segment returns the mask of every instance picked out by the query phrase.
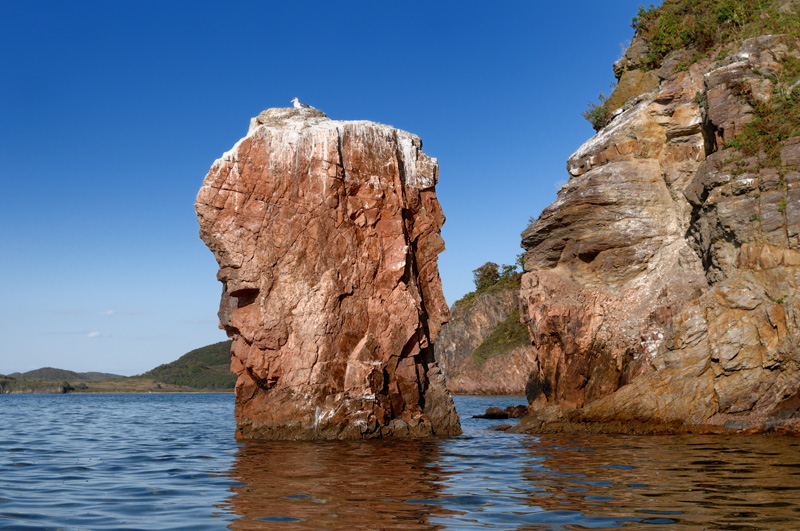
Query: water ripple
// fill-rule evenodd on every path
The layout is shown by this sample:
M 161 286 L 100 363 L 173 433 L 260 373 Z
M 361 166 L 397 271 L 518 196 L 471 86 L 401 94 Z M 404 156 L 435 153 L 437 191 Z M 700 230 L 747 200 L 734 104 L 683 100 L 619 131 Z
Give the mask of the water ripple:
M 744 436 L 613 437 L 597 435 L 519 436 L 487 429 L 500 421 L 470 418 L 490 405 L 503 407 L 523 401 L 513 397 L 455 397 L 466 434 L 456 438 L 420 441 L 304 442 L 235 442 L 231 395 L 0 395 L 0 421 L 5 428 L 0 441 L 0 529 L 281 529 L 555 529 L 645 528 L 660 529 L 800 529 L 800 440 L 788 437 Z

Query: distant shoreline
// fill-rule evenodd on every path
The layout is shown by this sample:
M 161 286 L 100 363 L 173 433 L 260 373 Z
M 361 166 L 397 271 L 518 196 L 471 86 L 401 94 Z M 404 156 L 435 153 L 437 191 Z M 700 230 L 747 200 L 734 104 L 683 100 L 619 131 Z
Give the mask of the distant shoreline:
M 180 394 L 234 394 L 233 390 L 220 391 L 210 390 L 182 391 L 162 391 L 104 391 L 76 392 L 72 391 L 68 392 L 44 392 L 40 391 L 22 392 L 10 392 L 0 393 L 0 396 L 9 395 L 106 395 L 110 394 L 119 395 L 148 394 L 163 394 L 167 395 Z

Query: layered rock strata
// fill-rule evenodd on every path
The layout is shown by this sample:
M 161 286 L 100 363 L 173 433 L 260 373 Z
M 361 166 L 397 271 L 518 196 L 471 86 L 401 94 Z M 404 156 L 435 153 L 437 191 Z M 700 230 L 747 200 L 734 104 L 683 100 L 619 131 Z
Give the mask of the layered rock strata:
M 777 164 L 764 154 L 747 158 L 730 143 L 753 117 L 755 101 L 770 103 L 783 88 L 777 78 L 791 57 L 800 58 L 797 41 L 781 35 L 747 39 L 733 54 L 717 59 L 714 53 L 690 65 L 684 50 L 668 55 L 660 69 L 643 73 L 636 55 L 648 52 L 638 36 L 615 69 L 626 103 L 614 112 L 612 120 L 568 160 L 569 181 L 559 192 L 558 197 L 521 236 L 526 255 L 521 292 L 521 314 L 529 326 L 536 362 L 527 388 L 530 402 L 542 408 L 557 406 L 529 425 L 541 430 L 558 429 L 566 419 L 574 426 L 605 425 L 612 431 L 625 431 L 627 426 L 680 429 L 703 424 L 751 429 L 797 426 L 800 403 L 800 358 L 799 343 L 800 231 L 799 145 L 796 138 L 786 141 Z
M 237 374 L 235 412 L 238 437 L 276 439 L 346 439 L 460 434 L 459 420 L 434 357 L 432 343 L 449 317 L 438 274 L 437 255 L 445 248 L 439 232 L 444 219 L 434 188 L 438 178 L 438 162 L 422 152 L 420 138 L 392 127 L 365 121 L 332 121 L 316 109 L 277 108 L 264 111 L 251 121 L 249 133 L 213 164 L 198 195 L 196 205 L 201 237 L 217 258 L 223 290 L 219 313 L 220 325 L 233 338 L 231 370 Z
M 482 294 L 467 306 L 452 305 L 451 310 L 452 319 L 443 328 L 434 345 L 436 359 L 445 375 L 448 390 L 455 394 L 490 395 L 523 395 L 531 370 L 531 348 L 527 346 L 518 346 L 479 362 L 471 355 L 490 335 L 497 326 L 519 309 L 519 292 L 515 288 Z

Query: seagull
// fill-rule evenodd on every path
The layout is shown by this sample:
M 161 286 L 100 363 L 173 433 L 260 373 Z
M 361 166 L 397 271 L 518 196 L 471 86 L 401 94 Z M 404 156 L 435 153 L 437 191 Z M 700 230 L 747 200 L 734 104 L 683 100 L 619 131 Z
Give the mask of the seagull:
M 298 98 L 296 97 L 291 100 L 295 108 L 299 108 L 314 109 L 312 106 L 302 103 L 300 103 Z

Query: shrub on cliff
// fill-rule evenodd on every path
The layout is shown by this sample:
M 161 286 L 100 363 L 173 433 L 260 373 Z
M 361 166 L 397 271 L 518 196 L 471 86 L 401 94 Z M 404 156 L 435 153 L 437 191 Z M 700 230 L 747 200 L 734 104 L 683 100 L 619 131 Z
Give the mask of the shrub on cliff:
M 498 264 L 491 262 L 487 262 L 473 271 L 473 281 L 477 290 L 485 289 L 494 284 L 497 283 L 500 278 L 500 273 Z
M 608 105 L 605 104 L 606 96 L 601 92 L 599 96 L 599 105 L 591 102 L 588 103 L 589 107 L 581 113 L 584 119 L 588 121 L 597 132 L 608 123 L 611 115 L 611 110 Z
M 800 17 L 784 9 L 777 0 L 666 0 L 659 6 L 640 7 L 638 15 L 633 18 L 632 26 L 647 43 L 650 50 L 644 61 L 647 68 L 658 68 L 669 53 L 679 49 L 691 49 L 695 60 L 715 47 L 752 36 L 770 33 L 786 33 L 796 37 L 800 32 Z
M 473 271 L 473 279 L 476 289 L 458 300 L 454 305 L 465 309 L 470 307 L 476 298 L 484 293 L 519 288 L 522 272 L 517 270 L 521 263 L 521 254 L 515 265 L 499 265 L 493 262 L 487 262 Z

